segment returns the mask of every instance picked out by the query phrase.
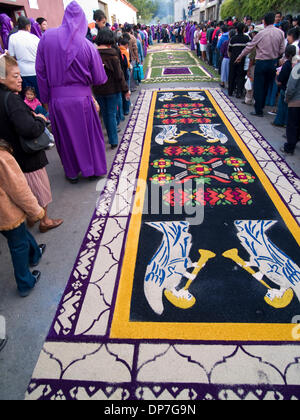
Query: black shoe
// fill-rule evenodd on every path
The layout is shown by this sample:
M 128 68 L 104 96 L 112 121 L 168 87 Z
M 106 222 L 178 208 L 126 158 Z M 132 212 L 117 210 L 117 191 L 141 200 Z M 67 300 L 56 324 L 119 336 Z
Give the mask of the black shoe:
M 112 146 L 111 144 L 111 149 L 114 149 L 118 147 L 118 145 L 117 144 L 113 144 Z
M 294 151 L 285 151 L 287 150 L 283 147 L 281 147 L 280 150 L 281 152 L 287 155 L 293 156 L 294 155 Z
M 93 181 L 95 181 L 99 179 L 101 177 L 99 176 L 94 176 L 96 175 L 88 177 L 88 180 L 92 182 Z
M 79 180 L 79 178 L 78 177 L 74 178 L 70 178 L 66 177 L 67 180 L 72 184 L 78 184 Z
M 7 342 L 7 338 L 3 339 L 1 339 L 0 342 L 0 352 L 3 350 Z
M 41 252 L 41 257 L 39 261 L 37 261 L 39 262 L 35 264 L 31 264 L 30 267 L 34 267 L 38 266 L 42 257 L 46 250 L 46 246 L 45 244 L 41 244 L 40 243 L 39 248 Z
M 285 128 L 285 126 L 284 125 L 276 124 L 273 122 L 270 124 L 275 127 Z
M 263 114 L 258 114 L 255 112 L 251 112 L 250 115 L 258 117 L 262 117 L 265 115 Z
M 35 284 L 32 289 L 27 290 L 29 291 L 23 292 L 19 292 L 20 297 L 25 298 L 29 296 L 35 287 L 36 285 L 39 281 L 41 276 L 41 272 L 36 270 L 32 272 L 32 274 L 35 279 Z

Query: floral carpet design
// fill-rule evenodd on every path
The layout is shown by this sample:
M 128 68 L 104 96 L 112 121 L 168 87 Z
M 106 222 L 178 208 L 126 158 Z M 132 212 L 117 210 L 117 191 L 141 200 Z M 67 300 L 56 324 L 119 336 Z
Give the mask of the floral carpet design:
M 209 81 L 210 82 L 215 82 L 220 80 L 219 75 L 214 70 L 203 64 L 200 61 L 192 52 L 185 49 L 179 50 L 177 49 L 171 50 L 172 45 L 169 50 L 164 49 L 163 51 L 158 50 L 155 48 L 151 48 L 149 56 L 146 61 L 144 68 L 146 77 L 143 83 L 149 84 L 154 83 L 178 82 L 182 81 L 201 82 Z
M 223 93 L 218 89 L 199 90 L 192 88 L 172 91 L 156 90 L 142 91 L 134 109 L 104 189 L 101 194 L 66 288 L 26 393 L 26 400 L 275 400 L 296 400 L 300 398 L 300 332 L 298 322 L 300 311 L 300 272 L 299 268 L 300 218 L 300 181 L 284 161 Z M 195 115 L 209 109 L 209 122 L 193 121 L 203 115 L 176 116 L 181 105 Z M 161 114 L 172 112 L 166 117 L 183 120 L 165 124 Z

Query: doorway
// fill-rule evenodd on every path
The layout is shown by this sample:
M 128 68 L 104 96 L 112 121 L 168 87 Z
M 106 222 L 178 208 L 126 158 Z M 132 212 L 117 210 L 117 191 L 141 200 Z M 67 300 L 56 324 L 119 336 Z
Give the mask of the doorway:
M 13 6 L 5 4 L 0 2 L 0 14 L 4 13 L 8 15 L 12 20 L 15 26 L 17 22 L 17 21 L 20 16 L 26 16 L 25 10 L 24 7 L 20 6 Z

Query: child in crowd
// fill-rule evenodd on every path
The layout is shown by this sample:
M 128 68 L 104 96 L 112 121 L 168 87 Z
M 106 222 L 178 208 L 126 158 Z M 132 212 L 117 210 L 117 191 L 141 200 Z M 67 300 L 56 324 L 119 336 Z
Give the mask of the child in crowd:
M 40 114 L 44 115 L 48 120 L 49 115 L 45 108 L 42 105 L 38 99 L 34 87 L 28 86 L 25 90 L 25 98 L 24 102 L 30 107 L 35 114 Z M 54 148 L 55 144 L 54 137 L 52 133 L 50 132 L 48 128 L 45 128 L 45 132 L 49 138 L 49 144 L 48 149 Z M 49 123 L 50 125 L 50 123 L 49 119 Z
M 42 105 L 36 95 L 36 92 L 34 87 L 28 86 L 25 90 L 25 98 L 24 102 L 37 114 L 43 114 L 47 119 L 49 115 L 45 108 Z

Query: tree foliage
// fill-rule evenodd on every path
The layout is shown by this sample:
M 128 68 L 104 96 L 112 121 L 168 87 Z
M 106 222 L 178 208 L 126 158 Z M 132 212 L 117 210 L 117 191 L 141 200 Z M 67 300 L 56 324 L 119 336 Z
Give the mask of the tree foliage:
M 253 19 L 257 21 L 261 20 L 265 14 L 271 11 L 275 12 L 280 11 L 283 13 L 300 14 L 300 0 L 225 0 L 221 8 L 221 17 L 224 19 L 230 16 L 235 16 L 241 19 L 245 16 L 248 15 L 252 16 Z
M 158 10 L 159 6 L 159 4 L 158 0 L 133 0 L 129 1 L 138 9 L 138 14 L 139 20 L 140 21 L 144 23 L 147 23 L 152 20 L 152 19 L 156 14 Z

